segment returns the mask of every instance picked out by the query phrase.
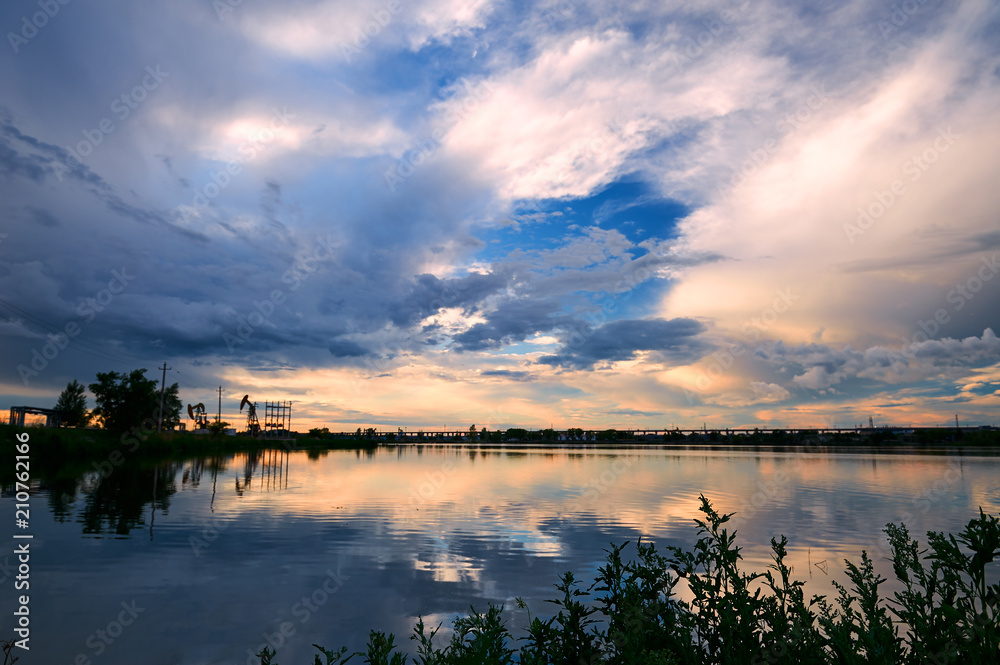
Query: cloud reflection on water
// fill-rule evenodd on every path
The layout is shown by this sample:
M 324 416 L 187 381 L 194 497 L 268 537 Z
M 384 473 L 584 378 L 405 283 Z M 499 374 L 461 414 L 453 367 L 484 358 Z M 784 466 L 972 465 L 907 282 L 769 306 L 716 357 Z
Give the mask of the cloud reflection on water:
M 725 512 L 756 506 L 738 528 L 747 567 L 762 570 L 769 562 L 768 539 L 782 533 L 790 538 L 788 562 L 807 583 L 806 593 L 830 593 L 829 579 L 843 580 L 843 558 L 858 559 L 863 546 L 870 550 L 883 525 L 909 513 L 911 531 L 921 539 L 927 529 L 958 530 L 979 508 L 1000 513 L 999 458 L 823 452 L 793 453 L 736 449 L 496 449 L 440 446 L 371 452 L 333 451 L 312 457 L 303 452 L 164 463 L 124 465 L 104 480 L 88 474 L 42 486 L 53 511 L 38 527 L 39 583 L 33 597 L 38 613 L 62 625 L 61 639 L 41 648 L 48 662 L 70 662 L 76 653 L 87 653 L 86 639 L 104 614 L 132 596 L 149 612 L 100 657 L 105 664 L 145 659 L 149 644 L 167 645 L 163 662 L 227 662 L 287 623 L 295 631 L 279 651 L 280 663 L 307 662 L 312 643 L 359 648 L 371 627 L 407 635 L 417 615 L 449 618 L 489 602 L 505 603 L 517 634 L 527 616 L 512 610 L 515 595 L 527 599 L 534 615 L 548 613 L 558 574 L 570 570 L 589 582 L 610 542 L 653 540 L 660 546 L 694 543 L 699 492 Z M 330 570 L 343 572 L 344 584 L 304 622 L 301 601 L 315 592 Z M 762 486 L 773 486 L 763 502 L 752 499 Z M 157 484 L 155 511 L 149 506 L 154 476 Z M 927 490 L 936 492 L 924 511 Z

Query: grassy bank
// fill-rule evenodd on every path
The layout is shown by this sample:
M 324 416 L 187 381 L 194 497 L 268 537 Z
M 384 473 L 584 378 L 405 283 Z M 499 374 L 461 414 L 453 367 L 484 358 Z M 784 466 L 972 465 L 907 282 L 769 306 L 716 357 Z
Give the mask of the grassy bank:
M 96 454 L 106 454 L 125 445 L 138 451 L 149 453 L 178 452 L 185 453 L 216 452 L 229 452 L 267 448 L 304 449 L 312 448 L 335 449 L 363 449 L 376 447 L 376 442 L 347 438 L 333 438 L 319 439 L 308 437 L 297 437 L 289 441 L 245 436 L 213 435 L 184 432 L 143 433 L 139 435 L 126 434 L 124 438 L 99 429 L 49 428 L 35 427 L 19 428 L 0 423 L 0 439 L 11 442 L 15 434 L 25 432 L 29 433 L 31 442 L 42 450 L 70 456 L 92 456 Z M 129 443 L 135 439 L 137 443 Z
M 860 563 L 846 562 L 849 587 L 833 583 L 837 596 L 804 598 L 802 581 L 794 580 L 785 562 L 787 539 L 771 539 L 773 562 L 763 574 L 740 571 L 741 553 L 726 525 L 732 515 L 718 514 L 702 496 L 703 521 L 697 520 L 700 538 L 691 551 L 669 546 L 662 554 L 651 544 L 638 543 L 631 562 L 623 554 L 628 544 L 612 546 L 594 584 L 585 591 L 570 572 L 556 585 L 558 614 L 545 621 L 534 617 L 518 640 L 510 633 L 497 606 L 454 620 L 452 639 L 440 647 L 433 644 L 438 628 L 429 628 L 419 619 L 410 638 L 416 645 L 415 665 L 667 665 L 852 664 L 905 665 L 932 664 L 993 665 L 1000 663 L 1000 584 L 986 584 L 987 568 L 1000 553 L 1000 520 L 982 513 L 955 536 L 929 532 L 929 549 L 922 549 L 902 525 L 887 525 L 894 573 L 903 590 L 883 598 L 878 589 L 886 580 L 877 575 L 868 554 L 862 551 Z M 319 648 L 314 665 L 340 665 L 355 658 L 372 665 L 405 665 L 408 657 L 397 648 L 395 636 L 373 630 L 364 651 L 351 654 Z M 278 665 L 274 652 L 267 648 L 259 654 L 261 665 Z M 682 601 L 674 591 L 682 584 L 690 589 L 693 601 Z
M 109 459 L 156 461 L 169 460 L 190 456 L 217 456 L 268 449 L 305 450 L 314 455 L 333 449 L 367 450 L 375 447 L 375 443 L 350 439 L 326 439 L 321 441 L 306 437 L 288 441 L 257 439 L 245 436 L 205 435 L 182 432 L 147 433 L 140 436 L 117 436 L 103 430 L 91 429 L 29 427 L 21 429 L 0 423 L 0 440 L 12 448 L 17 434 L 26 432 L 29 436 L 33 477 L 71 476 L 81 469 L 89 469 L 94 461 Z M 0 467 L 0 484 L 8 485 L 14 481 L 14 468 L 12 464 Z
M 18 428 L 7 425 L 0 425 L 0 435 L 5 440 L 11 440 L 16 432 L 28 432 L 33 450 L 37 450 L 75 457 L 109 453 L 126 445 L 131 449 L 132 443 L 123 444 L 122 438 L 103 430 L 94 429 L 60 428 L 44 428 L 38 427 Z M 238 449 L 248 445 L 257 446 L 256 440 L 241 437 L 203 436 L 190 433 L 165 432 L 161 434 L 153 432 L 138 440 L 136 451 L 151 452 L 177 451 L 184 452 L 207 450 Z

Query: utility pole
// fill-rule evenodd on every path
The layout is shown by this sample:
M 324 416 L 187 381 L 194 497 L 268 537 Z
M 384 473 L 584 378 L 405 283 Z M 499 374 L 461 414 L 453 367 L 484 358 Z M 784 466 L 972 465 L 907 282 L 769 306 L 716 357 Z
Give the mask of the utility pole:
M 161 385 L 160 404 L 158 412 L 157 433 L 161 433 L 162 424 L 164 392 L 165 388 L 165 372 L 169 369 L 173 369 L 167 367 L 164 361 L 163 368 L 157 368 L 163 370 Z
M 217 419 L 216 423 L 221 422 L 221 398 L 223 390 L 221 386 L 219 386 L 218 393 L 219 391 L 218 412 Z

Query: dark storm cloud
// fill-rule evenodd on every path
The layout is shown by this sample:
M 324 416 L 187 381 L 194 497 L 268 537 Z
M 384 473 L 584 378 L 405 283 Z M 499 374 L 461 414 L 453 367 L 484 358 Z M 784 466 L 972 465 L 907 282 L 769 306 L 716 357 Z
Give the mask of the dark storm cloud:
M 646 253 L 639 257 L 618 259 L 587 269 L 563 269 L 555 262 L 548 273 L 533 279 L 529 287 L 532 294 L 542 297 L 579 291 L 586 291 L 594 293 L 619 293 L 627 291 L 658 276 L 660 270 L 677 270 L 722 261 L 725 257 L 716 253 L 680 254 L 667 247 L 651 245 Z
M 486 322 L 477 323 L 467 330 L 453 337 L 459 351 L 477 351 L 497 349 L 503 346 L 523 341 L 537 333 L 545 332 L 573 324 L 573 318 L 559 313 L 560 309 L 558 302 L 554 300 L 534 300 L 520 299 L 504 302 L 494 311 L 488 314 Z
M 58 183 L 68 178 L 87 185 L 90 193 L 105 204 L 109 210 L 139 223 L 160 225 L 178 232 L 190 239 L 204 241 L 208 239 L 204 234 L 177 226 L 168 214 L 126 203 L 106 181 L 63 149 L 23 133 L 13 125 L 9 112 L 0 108 L 0 175 L 8 177 L 21 176 L 41 184 L 51 179 Z
M 265 218 L 275 227 L 285 231 L 285 226 L 278 218 L 279 209 L 282 203 L 282 189 L 281 184 L 274 180 L 268 179 L 265 182 L 265 190 L 261 198 L 261 208 Z
M 344 339 L 332 340 L 328 348 L 331 354 L 336 357 L 357 357 L 366 355 L 369 351 L 365 348 L 353 341 Z
M 460 278 L 441 279 L 429 274 L 416 275 L 408 287 L 406 291 L 390 311 L 392 322 L 398 326 L 413 325 L 418 321 L 445 308 L 461 308 L 468 314 L 475 312 L 483 300 L 505 288 L 510 278 L 508 274 L 501 272 L 473 273 Z
M 60 177 L 68 176 L 83 183 L 93 186 L 102 192 L 108 192 L 112 189 L 96 174 L 85 165 L 73 158 L 66 150 L 39 140 L 23 133 L 14 125 L 12 115 L 6 108 L 0 107 L 0 174 L 10 177 L 18 175 L 40 183 L 50 175 Z
M 59 225 L 58 220 L 49 212 L 41 208 L 33 206 L 25 207 L 26 218 L 30 221 L 41 226 L 51 228 Z
M 669 320 L 660 319 L 620 320 L 604 324 L 588 332 L 568 335 L 558 353 L 538 358 L 540 363 L 574 369 L 585 369 L 603 361 L 623 361 L 633 359 L 638 351 L 651 351 L 662 359 L 680 364 L 687 364 L 696 360 L 710 350 L 710 345 L 699 336 L 706 331 L 706 325 L 693 319 L 678 318 Z
M 45 177 L 45 161 L 36 155 L 23 156 L 13 149 L 9 142 L 0 142 L 0 174 L 9 178 L 15 175 L 19 175 L 39 182 Z
M 318 244 L 330 235 L 323 222 L 303 225 L 300 214 L 293 230 L 281 224 L 290 211 L 285 199 L 305 197 L 307 204 L 323 209 L 328 199 L 311 197 L 313 191 L 290 189 L 274 178 L 245 176 L 248 191 L 255 190 L 264 215 L 215 205 L 173 238 L 141 227 L 171 228 L 167 215 L 150 209 L 134 191 L 135 203 L 127 202 L 90 166 L 72 159 L 65 150 L 21 132 L 5 109 L 0 115 L 0 177 L 27 202 L 44 200 L 54 206 L 27 203 L 13 207 L 13 226 L 0 258 L 0 278 L 6 293 L 57 328 L 80 319 L 75 310 L 82 299 L 96 296 L 109 270 L 127 266 L 140 276 L 84 329 L 82 339 L 101 340 L 101 345 L 141 355 L 138 359 L 123 358 L 113 368 L 125 370 L 152 358 L 219 359 L 215 368 L 203 365 L 186 376 L 189 382 L 229 364 L 250 363 L 258 367 L 271 355 L 286 366 L 349 364 L 385 344 L 392 348 L 418 348 L 427 341 L 419 337 L 393 341 L 414 315 L 424 316 L 453 305 L 475 311 L 478 300 L 505 286 L 504 275 L 476 273 L 462 278 L 440 279 L 427 275 L 413 277 L 413 270 L 436 246 L 462 239 L 458 216 L 441 203 L 422 213 L 404 197 L 375 196 L 382 184 L 376 174 L 352 172 L 337 182 L 355 181 L 360 207 L 339 209 L 331 226 L 344 249 L 324 250 L 322 260 L 313 260 Z M 31 385 L 62 384 L 66 377 L 91 378 L 95 371 L 105 371 L 111 358 L 82 355 L 75 341 Z M 42 332 L 5 344 L 16 363 L 2 368 L 4 377 L 19 383 L 15 367 L 46 341 Z M 331 339 L 330 330 L 378 334 L 390 324 L 389 340 Z M 47 237 L 30 229 L 49 230 L 72 209 L 72 227 L 59 237 Z M 144 224 L 129 228 L 93 209 L 92 201 Z M 259 308 L 270 313 L 243 338 L 236 333 Z M 160 155 L 156 162 L 174 184 L 178 160 Z M 421 175 L 425 182 L 445 177 L 454 187 L 455 178 L 427 168 Z M 191 200 L 183 191 L 165 199 L 179 204 Z M 30 180 L 48 191 L 18 186 Z M 274 292 L 281 291 L 281 302 L 267 303 Z M 192 244 L 187 240 L 208 238 L 213 242 Z M 466 244 L 474 249 L 479 241 L 470 237 Z
M 775 342 L 763 343 L 755 353 L 756 357 L 782 369 L 788 374 L 794 374 L 792 381 L 796 386 L 812 390 L 824 390 L 842 382 L 854 379 L 865 379 L 892 384 L 938 377 L 956 377 L 966 375 L 969 369 L 993 364 L 1000 355 L 1000 341 L 992 329 L 987 328 L 981 334 L 962 338 L 944 337 L 937 339 L 920 339 L 915 335 L 913 340 L 897 346 L 876 345 L 865 349 L 855 349 L 849 346 L 840 348 L 818 343 L 791 345 Z
M 467 221 L 494 203 L 492 186 L 475 181 L 469 165 L 438 154 L 391 194 L 386 191 L 383 160 L 399 146 L 372 144 L 349 155 L 321 148 L 333 129 L 362 135 L 376 96 L 390 119 L 400 108 L 412 113 L 414 99 L 400 101 L 392 84 L 373 93 L 368 72 L 331 63 L 323 75 L 339 82 L 328 93 L 299 68 L 251 43 L 235 21 L 221 22 L 207 5 L 185 4 L 185 11 L 151 6 L 131 15 L 131 32 L 112 30 L 109 19 L 128 10 L 129 2 L 116 2 L 78 11 L 75 24 L 54 21 L 24 53 L 9 78 L 9 111 L 0 108 L 0 183 L 22 196 L 8 204 L 19 217 L 0 257 L 0 286 L 17 296 L 14 300 L 59 327 L 78 318 L 76 306 L 103 290 L 109 271 L 127 266 L 138 277 L 84 329 L 85 339 L 153 362 L 191 363 L 185 381 L 204 380 L 222 367 L 353 366 L 369 356 L 402 356 L 449 343 L 448 325 L 415 325 L 447 308 L 487 319 L 454 337 L 453 351 L 490 351 L 543 332 L 581 328 L 570 312 L 572 293 L 628 290 L 622 279 L 632 272 L 645 279 L 668 261 L 647 255 L 632 259 L 633 243 L 613 235 L 596 237 L 585 247 L 562 241 L 523 272 L 520 263 L 501 260 L 458 277 L 426 275 L 428 265 L 463 266 L 486 246 Z M 193 190 L 203 191 L 220 152 L 217 135 L 245 117 L 285 103 L 309 130 L 307 142 L 283 158 L 280 147 L 270 148 L 196 217 L 181 221 L 175 207 L 192 202 Z M 78 145 L 122 93 L 131 89 L 146 66 L 160 63 L 168 78 L 81 163 L 60 145 Z M 38 380 L 89 379 L 105 359 L 82 356 L 71 347 Z M 340 248 L 309 272 L 296 267 L 321 236 L 335 235 Z M 225 339 L 262 308 L 271 312 L 249 335 L 228 347 Z M 486 377 L 530 380 L 530 373 L 489 369 Z M 44 339 L 38 336 L 21 340 L 18 358 Z M 276 289 L 285 297 L 271 309 L 267 302 Z M 42 107 L 50 110 L 41 122 L 32 114 Z M 581 256 L 597 263 L 580 266 Z

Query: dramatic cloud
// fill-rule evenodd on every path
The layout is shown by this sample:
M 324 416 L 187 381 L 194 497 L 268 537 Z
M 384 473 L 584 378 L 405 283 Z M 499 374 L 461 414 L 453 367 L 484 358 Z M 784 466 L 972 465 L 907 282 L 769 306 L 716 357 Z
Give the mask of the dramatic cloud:
M 897 383 L 937 377 L 949 377 L 973 367 L 996 363 L 1000 357 L 1000 340 L 991 329 L 986 329 L 980 337 L 969 337 L 961 340 L 950 338 L 913 342 L 899 348 L 873 347 L 862 351 L 849 348 L 832 349 L 824 345 L 808 345 L 777 349 L 771 357 L 776 362 L 800 366 L 808 369 L 791 379 L 796 385 L 814 390 L 825 389 L 846 379 L 856 377 L 871 379 L 886 383 Z
M 709 347 L 699 337 L 705 330 L 705 325 L 692 319 L 651 320 L 619 320 L 605 324 L 591 331 L 583 332 L 578 331 L 567 335 L 564 344 L 557 354 L 538 358 L 541 363 L 579 369 L 589 367 L 604 360 L 610 362 L 633 360 L 638 352 L 649 351 L 656 362 L 687 364 L 703 356 Z
M 1 405 L 50 405 L 68 380 L 92 381 L 95 372 L 169 365 L 185 401 L 205 403 L 219 384 L 265 399 L 295 394 L 298 423 L 345 427 L 490 421 L 518 425 L 640 426 L 676 422 L 728 424 L 862 422 L 875 412 L 884 419 L 938 424 L 961 409 L 967 422 L 992 423 L 996 412 L 1000 192 L 993 181 L 1000 168 L 999 7 L 988 0 L 917 3 L 910 12 L 863 0 L 820 7 L 722 0 L 698 4 L 580 1 L 537 4 L 304 0 L 283 4 L 192 2 L 153 5 L 111 0 L 91 5 L 70 3 L 38 30 L 23 30 L 36 5 L 9 2 L 0 11 L 8 48 L 0 55 L 0 291 Z

